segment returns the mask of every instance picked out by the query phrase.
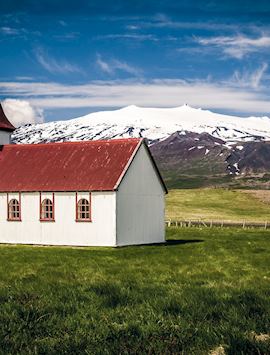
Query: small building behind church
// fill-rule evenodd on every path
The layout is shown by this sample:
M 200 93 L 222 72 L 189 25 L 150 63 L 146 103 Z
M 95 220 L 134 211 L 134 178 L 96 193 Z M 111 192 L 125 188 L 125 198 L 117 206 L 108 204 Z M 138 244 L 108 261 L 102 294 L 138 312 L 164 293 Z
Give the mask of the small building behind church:
M 0 104 L 0 243 L 88 246 L 119 246 L 165 242 L 164 221 L 164 199 L 167 189 L 144 139 L 126 139 L 38 144 L 10 144 L 11 133 L 15 129 L 9 121 Z

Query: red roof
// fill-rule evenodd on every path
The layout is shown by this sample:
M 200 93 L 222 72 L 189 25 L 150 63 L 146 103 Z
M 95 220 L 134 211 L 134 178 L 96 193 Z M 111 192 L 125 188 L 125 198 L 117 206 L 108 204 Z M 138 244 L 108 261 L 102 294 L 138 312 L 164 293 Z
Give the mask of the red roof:
M 5 145 L 0 148 L 0 192 L 24 191 L 113 191 L 117 188 L 129 165 L 141 144 L 143 139 L 115 139 L 115 140 L 71 142 L 40 144 L 12 145 Z
M 0 104 L 0 130 L 10 131 L 14 131 L 15 129 L 15 127 L 10 123 L 3 110 L 1 103 Z

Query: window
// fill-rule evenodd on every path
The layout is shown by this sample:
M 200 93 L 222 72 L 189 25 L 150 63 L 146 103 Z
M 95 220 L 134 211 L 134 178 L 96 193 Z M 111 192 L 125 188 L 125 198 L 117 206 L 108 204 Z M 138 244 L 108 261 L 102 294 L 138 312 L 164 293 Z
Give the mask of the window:
M 12 199 L 8 204 L 8 220 L 13 221 L 20 221 L 21 219 L 21 213 L 20 204 L 18 200 L 16 199 Z
M 79 221 L 91 221 L 90 207 L 90 203 L 87 199 L 83 198 L 77 202 L 77 206 L 76 215 L 77 213 L 76 220 Z
M 44 199 L 41 204 L 40 219 L 40 220 L 47 221 L 54 221 L 54 206 L 53 202 L 49 199 Z

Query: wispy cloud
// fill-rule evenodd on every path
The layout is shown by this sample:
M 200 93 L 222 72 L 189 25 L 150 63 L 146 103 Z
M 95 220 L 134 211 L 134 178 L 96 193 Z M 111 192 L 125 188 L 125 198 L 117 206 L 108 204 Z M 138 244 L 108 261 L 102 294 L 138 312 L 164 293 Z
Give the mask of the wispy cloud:
M 103 39 L 116 40 L 120 39 L 121 40 L 125 39 L 127 40 L 146 41 L 159 41 L 159 40 L 155 35 L 151 34 L 140 34 L 134 33 L 126 34 L 122 33 L 124 34 L 112 34 L 96 36 L 94 39 L 98 40 Z
M 229 83 L 241 87 L 250 87 L 257 90 L 261 87 L 261 83 L 263 79 L 263 77 L 266 71 L 267 71 L 268 65 L 267 63 L 263 63 L 260 67 L 253 71 L 249 71 L 245 70 L 241 72 L 239 71 L 235 71 Z
M 109 61 L 105 61 L 101 56 L 99 53 L 97 56 L 96 65 L 105 73 L 111 75 L 113 75 L 118 71 L 124 72 L 132 75 L 133 76 L 137 76 L 141 75 L 141 70 L 137 68 L 132 66 L 125 62 L 117 59 L 113 59 Z
M 33 81 L 34 79 L 34 77 L 28 76 L 17 76 L 16 75 L 15 80 L 22 81 Z
M 140 26 L 131 24 L 129 25 L 127 25 L 126 28 L 127 29 L 132 31 L 140 29 Z
M 221 50 L 225 54 L 229 56 L 234 58 L 241 59 L 250 53 L 264 50 L 270 48 L 270 36 L 262 35 L 256 38 L 252 38 L 242 35 L 235 36 L 222 36 L 206 38 L 195 38 L 195 41 L 200 44 L 206 46 L 212 46 L 217 48 Z
M 46 70 L 51 73 L 59 73 L 63 74 L 72 73 L 78 73 L 83 71 L 77 66 L 68 62 L 69 61 L 63 60 L 57 60 L 54 58 L 50 56 L 41 48 L 38 48 L 34 51 L 36 59 L 41 66 Z
M 67 25 L 67 23 L 65 21 L 61 20 L 60 19 L 59 23 L 61 26 L 66 27 Z
M 1 28 L 0 26 L 0 35 L 7 37 L 7 38 L 12 37 L 16 37 L 27 39 L 29 35 L 37 36 L 41 36 L 41 33 L 38 31 L 31 31 L 25 28 L 21 27 L 17 28 L 19 27 L 2 26 Z M 13 18 L 13 22 L 17 22 L 14 20 Z
M 104 72 L 108 74 L 112 74 L 113 72 L 113 70 L 111 66 L 101 58 L 101 57 L 98 53 L 96 63 L 100 69 Z
M 34 106 L 46 109 L 76 107 L 120 107 L 132 104 L 149 107 L 170 107 L 177 106 L 187 103 L 193 106 L 198 107 L 244 113 L 248 115 L 252 113 L 264 113 L 270 111 L 270 103 L 268 91 L 259 91 L 244 87 L 240 87 L 228 82 L 213 82 L 209 80 L 182 80 L 172 79 L 168 80 L 162 79 L 147 81 L 134 80 L 125 80 L 95 81 L 88 84 L 80 85 L 66 85 L 54 83 L 4 82 L 0 82 L 0 92 L 2 96 L 9 97 L 15 97 L 29 100 Z
M 140 28 L 140 29 L 151 28 L 178 29 L 194 29 L 214 31 L 221 30 L 225 31 L 232 30 L 239 30 L 240 24 L 231 23 L 227 23 L 208 21 L 178 21 L 172 18 L 165 14 L 161 13 L 151 17 L 142 17 L 133 21 L 137 23 L 133 26 Z M 126 28 L 132 29 L 133 23 Z
M 7 27 L 0 27 L 0 33 L 4 34 L 5 35 L 18 35 L 20 32 L 20 30 L 15 28 Z
M 126 40 L 142 42 L 147 41 L 157 42 L 166 41 L 174 41 L 178 39 L 176 36 L 168 35 L 157 36 L 152 34 L 141 34 L 131 33 L 129 34 L 111 34 L 100 36 L 95 37 L 95 39 L 99 39 L 120 40 Z
M 63 41 L 69 41 L 74 40 L 79 38 L 80 34 L 79 32 L 68 32 L 70 33 L 66 33 L 61 35 L 54 35 L 53 37 L 58 40 Z

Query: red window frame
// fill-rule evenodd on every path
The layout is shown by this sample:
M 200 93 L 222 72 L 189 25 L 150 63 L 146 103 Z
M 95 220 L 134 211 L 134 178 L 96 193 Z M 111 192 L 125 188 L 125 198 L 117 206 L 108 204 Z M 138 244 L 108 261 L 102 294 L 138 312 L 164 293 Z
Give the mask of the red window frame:
M 78 222 L 92 222 L 92 207 L 91 192 L 89 192 L 89 200 L 88 200 L 84 197 L 80 198 L 78 202 L 78 194 L 76 191 L 75 208 L 76 217 L 75 221 Z M 85 200 L 88 202 L 89 206 L 89 217 L 85 218 L 81 218 L 80 215 L 82 213 L 87 213 L 87 211 L 79 211 L 79 202 L 83 200 Z
M 43 222 L 55 222 L 55 201 L 54 192 L 52 195 L 52 199 L 51 199 L 47 197 L 43 199 L 42 200 L 42 195 L 40 191 L 40 221 Z M 52 207 L 52 211 L 44 211 L 43 209 L 45 200 L 46 201 L 50 201 Z M 48 217 L 44 217 L 44 213 L 50 213 L 52 217 L 46 218 Z M 46 206 L 49 206 L 47 203 Z
M 9 199 L 9 195 L 7 192 L 7 221 L 21 221 L 21 194 L 19 191 L 19 199 L 13 198 L 10 201 Z M 12 207 L 11 204 L 13 202 L 15 202 L 15 200 L 18 208 L 19 209 L 14 210 L 14 207 L 13 205 Z M 12 216 L 12 212 L 14 215 L 14 213 L 18 214 L 18 217 L 16 217 Z M 13 207 L 12 211 L 11 209 Z

